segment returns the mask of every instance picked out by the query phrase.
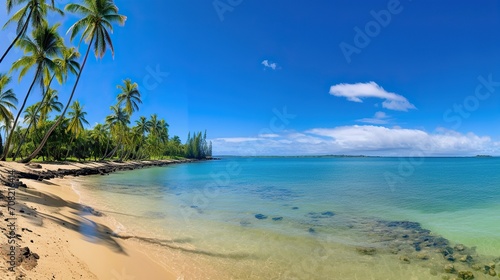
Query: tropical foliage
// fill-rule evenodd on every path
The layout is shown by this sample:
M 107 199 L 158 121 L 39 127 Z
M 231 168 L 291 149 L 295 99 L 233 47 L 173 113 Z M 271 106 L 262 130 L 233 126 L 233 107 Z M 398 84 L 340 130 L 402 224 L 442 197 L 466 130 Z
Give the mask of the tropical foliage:
M 90 127 L 84 105 L 74 98 L 78 92 L 78 85 L 90 53 L 98 59 L 102 59 L 108 50 L 114 55 L 115 50 L 111 36 L 114 24 L 124 25 L 126 17 L 118 13 L 118 8 L 112 0 L 83 0 L 68 4 L 62 9 L 56 7 L 56 0 L 6 0 L 6 9 L 10 16 L 3 28 L 16 28 L 13 40 L 1 45 L 0 69 L 8 69 L 0 74 L 0 154 L 2 160 L 12 159 L 27 162 L 36 159 L 56 161 L 69 159 L 88 160 L 137 160 L 173 157 L 206 158 L 211 156 L 211 143 L 207 143 L 206 132 L 189 134 L 186 144 L 182 144 L 180 136 L 169 137 L 169 124 L 155 113 L 150 116 L 136 116 L 142 103 L 142 99 L 139 85 L 128 78 L 123 80 L 117 87 L 116 103 L 111 105 L 109 113 L 103 122 Z M 64 16 L 63 10 L 80 17 L 67 31 L 69 43 L 78 37 L 78 45 L 87 45 L 81 62 L 78 48 L 66 45 L 64 38 L 66 33 L 60 30 L 59 24 L 51 24 L 47 19 L 51 13 Z M 12 89 L 12 80 L 15 75 L 19 82 L 26 82 L 27 91 L 15 93 Z M 64 85 L 71 81 L 71 91 L 57 90 L 55 84 Z M 15 61 L 10 65 L 5 65 L 8 57 Z M 18 107 L 18 97 L 21 102 Z

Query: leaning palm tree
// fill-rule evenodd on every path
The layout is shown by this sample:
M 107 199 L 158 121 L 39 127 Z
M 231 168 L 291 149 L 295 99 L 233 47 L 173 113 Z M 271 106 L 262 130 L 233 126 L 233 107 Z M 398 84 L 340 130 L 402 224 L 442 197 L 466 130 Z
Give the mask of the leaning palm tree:
M 119 104 L 125 103 L 124 111 L 130 115 L 139 109 L 138 104 L 142 103 L 141 99 L 141 95 L 138 89 L 138 83 L 133 83 L 130 79 L 126 79 L 123 81 L 124 85 L 119 85 L 116 87 L 122 91 L 117 97 Z
M 68 11 L 80 14 L 84 17 L 73 24 L 68 31 L 71 33 L 70 39 L 72 40 L 83 30 L 82 36 L 80 41 L 84 40 L 89 44 L 80 70 L 67 103 L 61 115 L 47 132 L 39 145 L 23 162 L 29 162 L 41 151 L 51 134 L 63 119 L 73 97 L 88 57 L 91 48 L 93 47 L 95 56 L 99 58 L 103 57 L 108 47 L 114 56 L 114 50 L 110 35 L 112 31 L 112 23 L 117 22 L 123 25 L 127 17 L 118 14 L 118 9 L 112 0 L 83 0 L 85 5 L 77 4 L 69 4 L 64 8 Z
M 16 4 L 21 4 L 25 3 L 25 5 L 10 18 L 4 26 L 4 28 L 13 23 L 17 23 L 17 27 L 16 29 L 17 35 L 11 43 L 0 59 L 0 64 L 12 48 L 26 33 L 31 22 L 32 29 L 36 29 L 39 28 L 45 23 L 45 19 L 47 15 L 48 10 L 54 11 L 62 15 L 64 13 L 59 9 L 55 7 L 54 0 L 51 0 L 51 5 L 47 4 L 45 0 L 7 0 L 6 7 L 7 5 L 7 11 L 9 14 L 15 3 Z
M 63 42 L 57 31 L 59 24 L 49 27 L 47 23 L 43 23 L 41 27 L 32 31 L 32 38 L 24 37 L 18 41 L 18 45 L 25 51 L 26 55 L 21 58 L 14 63 L 11 71 L 20 69 L 19 80 L 23 78 L 30 69 L 35 68 L 35 74 L 32 82 L 19 109 L 13 124 L 12 131 L 14 131 L 17 125 L 18 120 L 25 107 L 27 101 L 34 86 L 37 82 L 40 83 L 41 89 L 45 87 L 46 80 L 43 78 L 48 76 L 49 71 L 55 71 L 56 65 L 53 59 L 60 53 Z M 7 139 L 4 152 L 1 160 L 5 160 L 8 152 L 11 140 L 10 135 Z
M 74 139 L 78 139 L 84 130 L 84 124 L 89 124 L 85 117 L 87 113 L 83 111 L 83 108 L 78 101 L 74 101 L 70 108 L 73 110 L 68 113 L 69 117 L 70 115 L 69 122 L 66 132 L 71 132 L 71 137 L 70 142 L 68 146 L 69 147 L 66 155 L 66 159 L 68 157 L 72 143 Z

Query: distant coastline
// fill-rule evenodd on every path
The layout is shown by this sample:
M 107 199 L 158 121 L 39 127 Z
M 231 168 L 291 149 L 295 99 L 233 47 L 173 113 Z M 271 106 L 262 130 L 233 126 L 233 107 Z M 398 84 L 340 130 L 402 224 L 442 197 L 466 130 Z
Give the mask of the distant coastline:
M 260 155 L 256 156 L 234 155 L 218 155 L 213 157 L 215 159 L 228 158 L 234 157 L 243 158 L 405 158 L 409 157 L 416 158 L 497 158 L 500 156 L 486 155 L 482 155 L 460 156 L 381 156 L 359 155 Z

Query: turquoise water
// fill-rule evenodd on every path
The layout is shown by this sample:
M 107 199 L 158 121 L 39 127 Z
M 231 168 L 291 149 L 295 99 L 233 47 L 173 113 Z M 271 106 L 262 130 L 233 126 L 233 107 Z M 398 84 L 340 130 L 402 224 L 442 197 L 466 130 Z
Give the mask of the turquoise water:
M 459 243 L 476 250 L 469 252 L 477 263 L 493 261 L 500 256 L 500 158 L 234 158 L 228 157 L 221 160 L 121 172 L 107 176 L 97 176 L 75 179 L 76 188 L 80 191 L 82 202 L 103 211 L 113 224 L 115 233 L 126 236 L 134 236 L 136 241 L 142 243 L 154 259 L 188 279 L 441 279 L 446 261 L 434 246 L 418 248 L 402 237 L 407 229 L 387 226 L 390 221 L 408 221 L 420 223 L 421 228 L 430 230 L 432 236 L 445 238 L 451 247 Z M 376 248 L 376 254 L 362 254 L 356 248 Z M 429 253 L 429 260 L 419 260 L 418 253 Z M 456 260 L 456 266 L 470 269 L 470 263 L 462 263 Z M 489 279 L 485 274 L 477 272 L 476 279 Z M 400 261 L 405 255 L 412 261 Z M 454 252 L 457 259 L 464 253 Z

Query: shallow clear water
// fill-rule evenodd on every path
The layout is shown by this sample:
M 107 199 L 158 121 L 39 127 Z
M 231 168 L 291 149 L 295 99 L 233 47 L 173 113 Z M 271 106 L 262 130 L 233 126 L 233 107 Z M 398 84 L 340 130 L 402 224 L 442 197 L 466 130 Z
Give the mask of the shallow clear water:
M 399 228 L 388 227 L 386 221 L 407 221 L 418 222 L 434 236 L 441 236 L 449 240 L 451 246 L 459 242 L 468 247 L 476 246 L 474 261 L 485 262 L 500 256 L 500 158 L 225 158 L 221 160 L 146 169 L 75 179 L 75 186 L 81 194 L 81 201 L 103 211 L 115 225 L 115 232 L 123 235 L 136 236 L 135 240 L 144 244 L 145 251 L 158 261 L 190 279 L 440 279 L 446 262 L 434 247 L 412 249 L 401 245 L 398 253 L 387 251 L 405 242 Z M 362 254 L 355 248 L 376 247 L 377 254 Z M 417 253 L 429 253 L 430 260 L 419 260 Z M 393 240 L 386 240 L 389 234 L 400 236 Z M 410 262 L 401 261 L 401 256 L 409 256 Z M 257 219 L 258 213 L 268 218 Z M 487 276 L 478 273 L 476 279 Z M 456 261 L 465 269 L 469 266 Z

